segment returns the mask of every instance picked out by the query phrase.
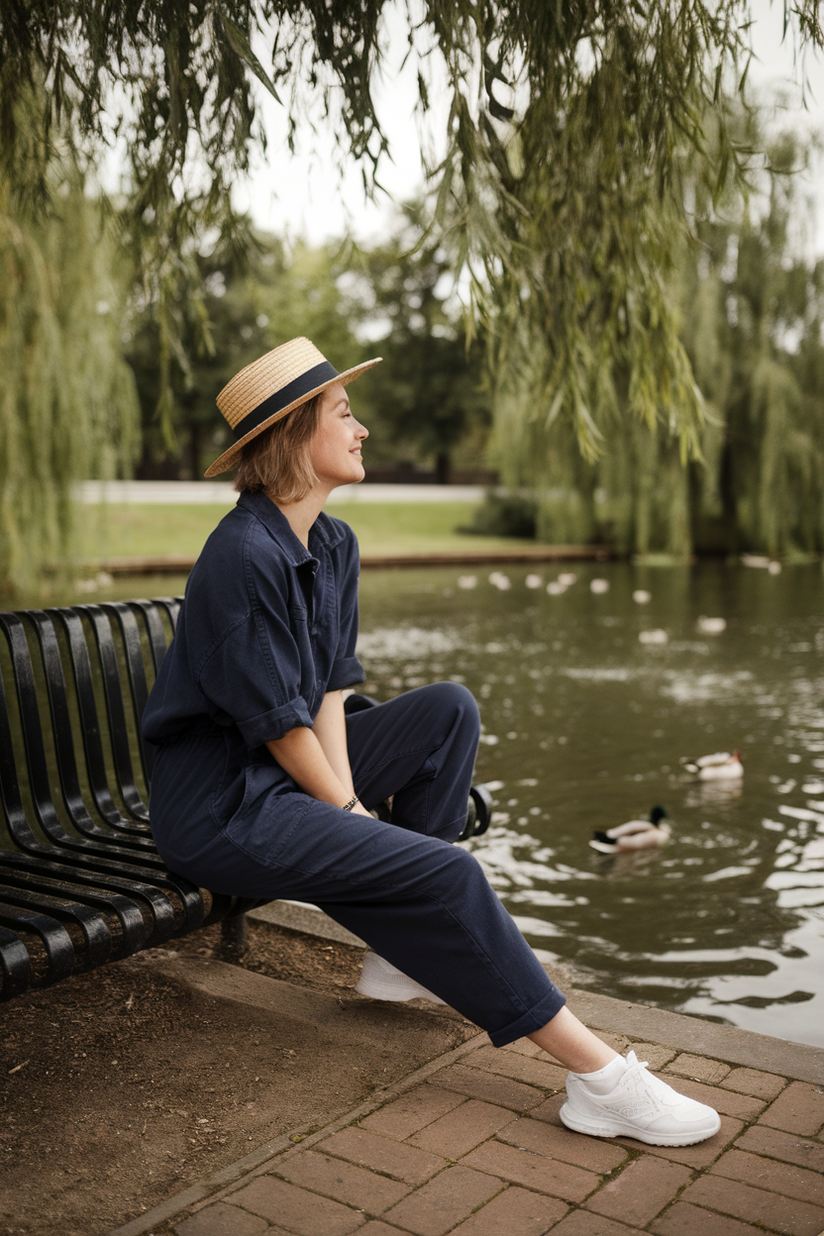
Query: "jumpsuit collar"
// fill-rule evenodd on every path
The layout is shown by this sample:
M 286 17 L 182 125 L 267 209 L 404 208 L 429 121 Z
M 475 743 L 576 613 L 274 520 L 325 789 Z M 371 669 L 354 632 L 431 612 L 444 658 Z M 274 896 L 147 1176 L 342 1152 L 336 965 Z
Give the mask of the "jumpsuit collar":
M 306 548 L 295 534 L 285 515 L 267 495 L 260 491 L 253 493 L 245 491 L 239 495 L 237 505 L 248 511 L 262 523 L 278 543 L 294 567 L 299 567 L 308 563 L 318 561 L 318 554 Z M 310 546 L 321 552 L 332 549 L 344 539 L 344 530 L 322 511 L 309 531 Z

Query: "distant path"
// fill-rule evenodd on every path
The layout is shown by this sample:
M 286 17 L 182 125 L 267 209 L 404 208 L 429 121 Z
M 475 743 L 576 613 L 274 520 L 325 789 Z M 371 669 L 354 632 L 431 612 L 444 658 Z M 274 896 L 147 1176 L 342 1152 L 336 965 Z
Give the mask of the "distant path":
M 438 551 L 382 555 L 365 552 L 360 555 L 361 568 L 420 568 L 436 566 L 473 566 L 582 561 L 602 562 L 622 557 L 619 553 L 604 546 L 574 545 L 521 545 L 509 549 L 476 549 L 471 546 L 459 551 Z M 181 555 L 120 557 L 85 561 L 79 565 L 115 576 L 157 574 L 186 574 L 194 567 L 197 555 Z
M 105 501 L 111 504 L 172 504 L 233 506 L 237 499 L 237 494 L 230 482 L 162 481 L 89 481 L 76 484 L 75 495 L 81 503 L 94 504 Z M 415 484 L 367 484 L 346 485 L 337 489 L 330 500 L 330 504 L 349 502 L 401 502 L 405 503 L 462 502 L 480 502 L 486 492 L 484 486 L 450 486 Z

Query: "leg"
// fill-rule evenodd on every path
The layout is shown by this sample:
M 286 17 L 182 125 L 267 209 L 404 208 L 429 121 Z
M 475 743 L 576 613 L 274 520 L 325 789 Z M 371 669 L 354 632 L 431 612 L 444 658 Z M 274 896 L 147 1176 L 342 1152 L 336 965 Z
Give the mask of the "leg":
M 388 878 L 379 874 L 377 899 L 360 891 L 353 900 L 329 899 L 316 893 L 315 900 L 329 915 L 365 940 L 381 957 L 487 1030 L 493 1043 L 499 1046 L 540 1028 L 564 1005 L 565 999 L 548 977 L 492 888 L 474 856 L 457 847 L 384 824 L 382 840 L 390 849 L 384 856 L 392 870 Z
M 402 828 L 454 840 L 464 826 L 470 785 L 477 751 L 480 721 L 476 704 L 471 694 L 460 684 L 445 682 L 413 690 L 377 706 L 347 716 L 347 736 L 355 787 L 363 803 L 370 808 L 393 795 L 392 822 Z
M 445 807 L 446 795 L 438 796 L 437 774 L 456 773 L 461 811 L 466 801 L 472 770 L 466 758 L 470 753 L 473 765 L 477 744 L 476 711 L 452 684 L 437 684 L 431 688 L 396 698 L 393 708 L 385 705 L 365 711 L 371 723 L 349 729 L 355 783 L 365 803 L 394 792 L 393 824 L 454 839 L 457 833 L 450 818 L 455 806 Z M 651 1075 L 631 1052 L 625 1061 L 562 1006 L 542 1026 L 529 1031 L 521 1018 L 522 1032 L 571 1071 L 567 1080 L 568 1099 L 560 1113 L 568 1127 L 598 1136 L 630 1135 L 652 1144 L 676 1145 L 690 1144 L 713 1135 L 721 1125 L 717 1114 L 710 1108 L 683 1097 Z M 405 963 L 394 955 L 386 937 L 378 950 L 396 963 L 403 973 L 415 976 L 414 957 Z M 491 955 L 500 961 L 508 955 L 511 963 L 518 955 L 518 948 L 501 949 L 499 940 Z M 515 1037 L 511 1024 L 503 1034 L 489 1034 L 499 1046 Z M 340 910 L 327 905 L 327 912 L 340 918 Z M 476 1013 L 472 1018 L 489 1029 L 488 1023 Z M 446 997 L 455 1007 L 462 1008 L 457 998 Z M 425 944 L 419 933 L 416 944 Z
M 355 697 L 347 702 L 348 744 L 355 784 L 362 801 L 370 806 L 380 801 L 382 819 L 410 829 L 454 841 L 463 837 L 468 825 L 459 826 L 452 816 L 464 812 L 479 738 L 479 716 L 474 698 L 459 684 L 444 681 L 397 697 L 385 705 Z M 423 997 L 443 1004 L 442 999 L 370 948 L 366 953 L 356 991 L 380 1000 L 402 1001 Z M 382 796 L 390 794 L 391 812 L 387 817 Z M 352 715 L 366 711 L 372 715 L 351 723 Z
M 313 902 L 370 944 L 377 953 L 488 1031 L 493 1042 L 500 1046 L 544 1026 L 566 1001 L 550 981 L 491 887 L 477 861 L 468 851 L 443 841 L 313 800 L 298 792 L 275 790 L 244 802 L 244 809 L 187 861 L 183 870 L 176 861 L 175 869 L 205 887 L 260 899 L 289 898 Z
M 617 1058 L 617 1054 L 578 1020 L 565 1005 L 547 1024 L 527 1036 L 536 1044 L 570 1070 L 579 1073 L 590 1073 L 600 1070 Z

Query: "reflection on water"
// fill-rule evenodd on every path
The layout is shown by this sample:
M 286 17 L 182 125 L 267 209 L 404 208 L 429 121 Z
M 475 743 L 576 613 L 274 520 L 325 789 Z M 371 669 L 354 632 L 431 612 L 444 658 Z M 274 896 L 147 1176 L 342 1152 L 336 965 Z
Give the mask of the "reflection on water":
M 565 574 L 522 568 L 476 573 L 472 586 L 457 570 L 363 573 L 360 652 L 369 673 L 367 688 L 380 699 L 443 676 L 465 682 L 481 703 L 484 728 L 477 777 L 492 784 L 496 808 L 491 831 L 471 846 L 539 956 L 571 963 L 584 986 L 630 1000 L 655 1004 L 810 1043 L 824 1044 L 824 623 L 820 566 L 786 569 L 781 575 L 718 564 L 667 570 L 601 564 Z M 587 847 L 590 834 L 644 814 L 660 801 L 673 819 L 673 838 L 663 850 L 604 856 Z M 691 781 L 680 759 L 739 748 L 745 767 L 743 783 Z
M 743 793 L 743 782 L 739 780 L 733 782 L 713 781 L 696 783 L 688 786 L 685 793 L 684 802 L 686 807 L 696 807 L 719 806 L 732 800 L 741 797 Z

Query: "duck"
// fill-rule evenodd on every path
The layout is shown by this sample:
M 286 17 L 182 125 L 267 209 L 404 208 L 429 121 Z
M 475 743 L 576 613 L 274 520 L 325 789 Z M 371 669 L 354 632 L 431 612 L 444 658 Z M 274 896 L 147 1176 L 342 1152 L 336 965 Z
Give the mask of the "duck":
M 735 750 L 731 753 L 727 752 L 720 752 L 694 759 L 682 759 L 681 762 L 687 772 L 702 781 L 731 780 L 737 780 L 743 778 L 744 770 L 739 750 Z
M 697 621 L 697 628 L 700 633 L 705 634 L 722 634 L 726 629 L 727 623 L 723 617 L 714 617 L 700 616 Z
M 595 850 L 608 854 L 658 848 L 666 843 L 671 835 L 671 826 L 666 821 L 669 817 L 665 808 L 659 805 L 652 808 L 647 819 L 639 818 L 614 827 L 606 831 L 595 830 L 589 844 Z

